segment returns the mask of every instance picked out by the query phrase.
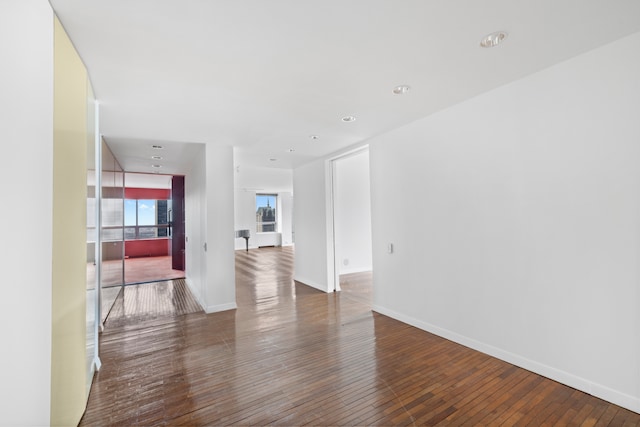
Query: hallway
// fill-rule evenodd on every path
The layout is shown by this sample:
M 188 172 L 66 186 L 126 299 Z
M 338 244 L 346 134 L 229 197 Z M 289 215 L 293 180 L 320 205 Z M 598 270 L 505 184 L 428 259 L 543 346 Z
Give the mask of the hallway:
M 381 315 L 371 312 L 367 297 L 352 296 L 347 292 L 326 294 L 293 281 L 293 250 L 289 248 L 264 248 L 247 252 L 236 251 L 237 309 L 208 315 L 201 311 L 185 314 L 167 312 L 144 317 L 108 319 L 101 340 L 102 368 L 95 379 L 82 425 L 358 425 L 536 425 L 547 424 L 600 425 L 639 425 L 640 415 Z

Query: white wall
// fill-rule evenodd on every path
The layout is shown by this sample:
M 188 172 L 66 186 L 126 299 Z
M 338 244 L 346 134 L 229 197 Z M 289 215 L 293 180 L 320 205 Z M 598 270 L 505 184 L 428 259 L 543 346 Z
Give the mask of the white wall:
M 186 268 L 187 282 L 201 305 L 209 313 L 236 308 L 235 295 L 235 256 L 233 242 L 234 237 L 233 220 L 233 153 L 231 147 L 211 143 L 202 146 L 202 153 L 194 158 L 189 174 L 185 176 L 186 250 Z
M 0 327 L 2 331 L 2 363 L 0 367 L 0 401 L 2 405 L 0 425 L 14 426 L 25 425 L 48 425 L 50 420 L 51 381 L 52 273 L 51 267 L 52 247 L 52 188 L 51 184 L 53 160 L 53 13 L 47 2 L 36 0 L 2 2 L 0 17 L 2 76 L 0 80 L 0 138 L 5 156 L 0 174 L 4 186 L 2 196 L 10 209 L 3 209 L 0 219 L 4 225 L 0 255 L 5 285 L 0 303 Z
M 283 192 L 278 194 L 279 198 L 280 206 L 278 214 L 280 217 L 279 221 L 281 234 L 282 238 L 281 243 L 284 246 L 290 246 L 294 244 L 293 215 L 293 207 L 294 201 L 292 192 Z
M 347 274 L 372 270 L 371 215 L 369 165 L 369 155 L 367 149 L 354 154 L 335 160 L 333 169 L 334 189 L 335 252 L 339 274 Z
M 330 183 L 327 179 L 327 165 L 325 160 L 318 160 L 294 169 L 294 192 L 296 199 L 294 204 L 295 252 L 295 266 L 294 279 L 308 285 L 327 292 L 333 291 L 333 281 L 328 280 L 333 276 L 333 260 L 328 255 L 329 243 L 327 239 L 329 205 L 326 197 L 327 188 Z
M 235 211 L 234 224 L 235 230 L 249 229 L 251 234 L 249 241 L 249 248 L 257 248 L 260 246 L 279 245 L 289 245 L 293 243 L 291 211 L 292 207 L 293 171 L 289 169 L 284 169 L 260 167 L 254 167 L 235 165 L 234 181 L 235 191 Z M 256 197 L 256 193 L 277 194 L 279 199 L 277 208 L 278 232 L 256 234 Z M 244 238 L 237 238 L 235 242 L 235 249 L 245 249 L 246 245 Z
M 186 237 L 185 254 L 187 283 L 201 305 L 206 306 L 204 299 L 207 273 L 207 267 L 204 248 L 207 227 L 206 220 L 206 162 L 205 145 L 200 145 L 200 154 L 195 156 L 189 168 L 189 173 L 185 177 L 185 233 Z
M 233 151 L 232 147 L 214 144 L 206 144 L 206 216 L 207 220 L 206 237 L 207 250 L 205 255 L 207 267 L 207 282 L 204 296 L 205 304 L 205 309 L 208 313 L 236 308 L 235 287 L 234 216 L 234 182 Z
M 165 189 L 171 189 L 172 176 L 169 175 L 138 173 L 125 173 L 125 185 L 129 188 L 142 188 Z
M 370 141 L 375 310 L 496 356 L 631 409 L 640 412 L 640 166 L 640 34 L 635 34 L 376 138 Z M 386 254 L 386 244 L 395 244 L 394 254 Z
M 251 166 L 235 165 L 235 188 L 240 189 L 263 193 L 273 192 L 277 193 L 282 192 L 292 192 L 293 188 L 293 173 L 291 169 L 274 168 Z

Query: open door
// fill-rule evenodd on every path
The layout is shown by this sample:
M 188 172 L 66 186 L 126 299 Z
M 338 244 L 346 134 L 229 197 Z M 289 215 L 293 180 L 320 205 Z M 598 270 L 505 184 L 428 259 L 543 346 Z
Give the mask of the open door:
M 185 271 L 185 221 L 184 198 L 185 194 L 184 187 L 184 176 L 172 176 L 172 208 L 171 229 L 172 269 Z

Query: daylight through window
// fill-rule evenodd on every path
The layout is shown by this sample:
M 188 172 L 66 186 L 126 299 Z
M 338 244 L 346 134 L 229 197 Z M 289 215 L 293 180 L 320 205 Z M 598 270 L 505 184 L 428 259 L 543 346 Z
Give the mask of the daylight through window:
M 147 200 L 125 199 L 125 240 L 160 238 L 169 236 L 169 218 L 171 207 L 171 200 Z
M 273 232 L 277 231 L 276 211 L 277 201 L 277 195 L 273 194 L 256 194 L 256 214 L 257 232 Z

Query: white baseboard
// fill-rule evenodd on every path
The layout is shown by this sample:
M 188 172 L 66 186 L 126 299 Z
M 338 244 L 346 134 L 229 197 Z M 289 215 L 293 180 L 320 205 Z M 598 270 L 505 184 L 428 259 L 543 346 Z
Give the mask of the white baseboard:
M 208 314 L 225 311 L 230 310 L 237 309 L 237 307 L 236 303 L 227 303 L 225 304 L 213 305 L 205 307 L 205 312 Z
M 372 310 L 376 312 L 465 346 L 505 361 L 589 394 L 626 408 L 632 411 L 640 413 L 640 398 L 600 385 L 589 380 L 535 361 L 527 358 L 481 342 L 431 324 L 394 311 L 378 305 L 373 305 Z
M 341 267 L 340 270 L 340 275 L 347 274 L 352 274 L 372 271 L 372 267 L 370 266 L 368 266 L 363 267 L 348 267 L 350 268 L 345 267 Z
M 228 310 L 237 309 L 236 302 L 223 304 L 207 306 L 200 293 L 196 288 L 191 280 L 187 277 L 185 280 L 187 285 L 199 304 L 207 314 L 224 311 Z

